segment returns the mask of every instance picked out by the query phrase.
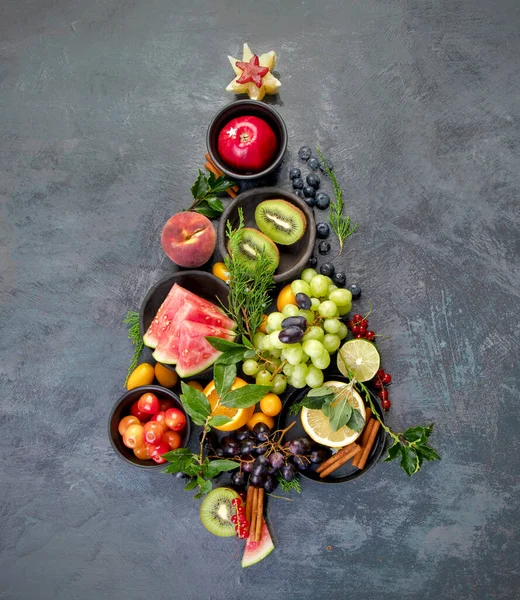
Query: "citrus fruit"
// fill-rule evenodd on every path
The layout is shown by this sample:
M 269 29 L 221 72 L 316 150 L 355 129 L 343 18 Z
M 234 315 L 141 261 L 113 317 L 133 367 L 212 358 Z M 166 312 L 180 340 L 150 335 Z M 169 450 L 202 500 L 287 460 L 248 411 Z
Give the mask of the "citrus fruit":
M 225 264 L 222 262 L 218 262 L 213 265 L 212 270 L 213 275 L 220 279 L 229 285 L 230 281 L 230 275 Z
M 204 388 L 203 385 L 199 382 L 195 380 L 192 380 L 187 382 L 187 385 L 199 391 L 203 392 Z
M 175 386 L 178 380 L 177 374 L 160 363 L 156 363 L 155 368 L 155 377 L 159 384 L 165 387 L 170 388 Z
M 375 345 L 367 340 L 359 338 L 347 341 L 339 350 L 337 360 L 337 365 L 340 372 L 347 377 L 351 377 L 346 368 L 347 366 L 353 375 L 359 382 L 363 382 L 371 380 L 377 372 L 380 366 L 380 355 Z
M 252 416 L 255 408 L 254 406 L 241 409 L 231 408 L 220 405 L 215 408 L 218 399 L 217 390 L 216 392 L 214 381 L 211 381 L 203 391 L 209 402 L 212 410 L 212 416 L 221 415 L 231 418 L 231 421 L 221 426 L 213 427 L 221 431 L 233 431 L 245 425 Z M 246 386 L 247 382 L 237 377 L 231 387 L 231 390 L 237 389 Z
M 149 385 L 153 382 L 155 374 L 154 367 L 150 364 L 146 363 L 142 363 L 131 373 L 128 379 L 126 387 L 130 390 L 140 386 Z
M 267 328 L 268 316 L 267 314 L 263 314 L 263 317 L 262 322 L 259 328 L 258 329 L 259 332 L 266 334 L 267 333 L 266 326 Z
M 278 296 L 276 303 L 277 309 L 280 313 L 285 305 L 290 304 L 296 305 L 296 299 L 294 294 L 291 289 L 291 284 L 287 284 L 287 285 L 283 287 Z
M 253 430 L 254 426 L 259 422 L 264 423 L 272 430 L 275 425 L 275 421 L 273 417 L 267 415 L 262 412 L 256 412 L 251 416 L 247 422 L 248 429 Z
M 361 434 L 345 426 L 334 432 L 330 425 L 330 422 L 321 409 L 309 409 L 303 406 L 301 414 L 301 421 L 304 429 L 308 436 L 316 442 L 329 447 L 337 448 L 342 447 L 355 441 Z M 347 401 L 352 407 L 357 409 L 365 420 L 366 414 L 365 406 L 361 397 L 355 389 L 350 392 L 345 383 L 334 381 L 324 382 L 324 386 L 337 388 L 338 390 L 344 388 L 348 394 Z M 343 396 L 340 396 L 335 402 L 341 401 Z
M 277 416 L 280 412 L 282 407 L 282 403 L 280 397 L 273 393 L 269 393 L 261 399 L 259 404 L 261 412 L 264 414 L 271 417 Z

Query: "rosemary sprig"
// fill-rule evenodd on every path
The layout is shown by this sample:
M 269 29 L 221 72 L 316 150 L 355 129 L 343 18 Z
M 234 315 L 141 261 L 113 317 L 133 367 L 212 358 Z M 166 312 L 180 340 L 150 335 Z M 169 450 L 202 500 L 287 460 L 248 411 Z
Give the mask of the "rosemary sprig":
M 358 227 L 358 223 L 352 224 L 350 216 L 343 215 L 344 203 L 342 190 L 333 171 L 329 167 L 326 162 L 320 149 L 316 148 L 327 174 L 331 180 L 333 185 L 335 196 L 335 200 L 331 202 L 329 220 L 332 228 L 338 237 L 341 254 L 345 240 L 356 231 Z
M 140 332 L 139 323 L 139 313 L 134 311 L 128 311 L 123 323 L 127 324 L 129 328 L 128 333 L 128 338 L 135 347 L 133 356 L 129 366 L 126 378 L 123 386 L 126 387 L 130 374 L 134 371 L 137 366 L 138 361 L 144 346 L 143 339 Z
M 239 222 L 238 227 L 234 230 L 229 220 L 226 225 L 226 233 L 229 240 L 229 253 L 224 260 L 229 274 L 229 307 L 227 311 L 238 327 L 238 332 L 244 336 L 251 342 L 262 322 L 263 315 L 271 302 L 269 291 L 275 286 L 273 277 L 275 268 L 269 258 L 263 253 L 256 262 L 255 266 L 252 270 L 238 258 L 239 249 L 244 223 L 243 210 L 238 208 Z

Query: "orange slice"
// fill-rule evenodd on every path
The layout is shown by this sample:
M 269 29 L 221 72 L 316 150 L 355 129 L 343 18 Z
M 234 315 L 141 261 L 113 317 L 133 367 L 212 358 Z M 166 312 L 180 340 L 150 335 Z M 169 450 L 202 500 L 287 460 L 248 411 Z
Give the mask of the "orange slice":
M 206 387 L 203 392 L 208 399 L 212 410 L 212 416 L 221 415 L 231 418 L 232 420 L 224 425 L 213 428 L 222 431 L 233 431 L 238 429 L 246 424 L 254 413 L 255 406 L 242 409 L 231 408 L 219 405 L 216 408 L 218 397 L 214 382 L 212 380 Z M 232 390 L 246 386 L 247 382 L 237 377 L 231 387 Z

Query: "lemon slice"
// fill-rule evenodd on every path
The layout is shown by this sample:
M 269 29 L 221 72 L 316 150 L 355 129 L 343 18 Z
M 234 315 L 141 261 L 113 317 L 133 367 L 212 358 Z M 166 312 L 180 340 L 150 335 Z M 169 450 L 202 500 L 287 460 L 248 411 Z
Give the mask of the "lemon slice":
M 354 442 L 361 434 L 345 426 L 334 432 L 330 425 L 330 422 L 321 409 L 309 409 L 303 406 L 300 418 L 304 429 L 308 436 L 316 442 L 323 445 L 334 448 L 339 448 Z M 359 394 L 356 390 L 350 390 L 345 383 L 337 381 L 331 381 L 324 383 L 324 386 L 340 389 L 344 388 L 348 396 L 347 400 L 350 405 L 358 410 L 364 419 L 366 419 L 366 414 L 364 402 Z M 336 402 L 342 399 L 341 395 Z
M 340 372 L 346 377 L 350 376 L 345 366 L 348 367 L 354 376 L 359 382 L 363 382 L 371 380 L 377 372 L 380 366 L 380 356 L 378 351 L 374 344 L 364 339 L 354 339 L 345 343 L 338 352 L 337 365 Z

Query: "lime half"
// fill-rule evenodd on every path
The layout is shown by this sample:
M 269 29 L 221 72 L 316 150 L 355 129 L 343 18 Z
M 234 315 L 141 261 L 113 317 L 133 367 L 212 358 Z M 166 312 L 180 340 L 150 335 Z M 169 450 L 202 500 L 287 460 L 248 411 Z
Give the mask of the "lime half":
M 344 376 L 349 377 L 347 367 L 359 382 L 369 381 L 374 377 L 380 366 L 380 355 L 375 345 L 367 340 L 361 339 L 353 339 L 345 343 L 339 350 L 337 360 L 337 365 L 339 370 Z

